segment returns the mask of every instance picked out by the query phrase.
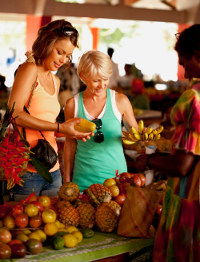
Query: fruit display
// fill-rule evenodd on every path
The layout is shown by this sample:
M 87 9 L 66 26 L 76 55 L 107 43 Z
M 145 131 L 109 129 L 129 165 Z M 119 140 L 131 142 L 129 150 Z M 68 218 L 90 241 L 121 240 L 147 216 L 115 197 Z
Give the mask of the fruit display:
M 159 140 L 161 137 L 161 135 L 160 135 L 164 128 L 162 125 L 154 129 L 151 128 L 153 127 L 144 127 L 144 123 L 143 120 L 139 120 L 138 125 L 138 130 L 137 130 L 133 127 L 130 128 L 130 132 L 123 131 L 122 133 L 123 135 L 122 140 L 124 144 L 130 145 L 140 141 L 147 141 L 145 142 L 155 141 Z
M 79 229 L 75 226 L 65 226 L 62 222 L 58 220 L 58 210 L 62 210 L 61 206 L 64 204 L 66 209 L 66 203 L 69 203 L 69 208 L 68 213 L 73 214 L 71 207 L 73 208 L 78 218 L 78 222 L 74 224 L 79 225 L 79 214 L 75 207 L 72 206 L 69 201 L 61 200 L 62 201 L 58 209 L 56 207 L 56 202 L 51 201 L 51 198 L 47 196 L 42 196 L 36 197 L 33 193 L 33 195 L 13 206 L 1 205 L 0 206 L 0 259 L 18 258 L 22 258 L 28 254 L 36 254 L 42 252 L 43 246 L 50 243 L 54 249 L 58 249 L 77 246 L 83 239 L 83 235 Z M 62 236 L 62 240 L 55 236 L 60 233 L 59 238 Z M 72 217 L 72 221 L 76 221 L 73 215 Z
M 42 252 L 43 245 L 51 245 L 52 249 L 59 250 L 65 248 L 74 248 L 86 238 L 90 238 L 94 236 L 95 230 L 108 233 L 111 232 L 116 232 L 120 218 L 121 211 L 126 200 L 126 194 L 129 186 L 141 187 L 145 187 L 145 176 L 139 173 L 137 174 L 126 172 L 119 174 L 116 170 L 116 176 L 105 180 L 103 184 L 94 183 L 81 193 L 77 184 L 71 182 L 65 183 L 60 187 L 57 197 L 51 198 L 47 196 L 37 196 L 33 193 L 29 197 L 17 204 L 9 207 L 5 205 L 0 205 L 0 259 L 18 258 L 22 258 L 28 254 L 36 254 Z M 160 214 L 162 203 L 159 203 L 157 214 Z

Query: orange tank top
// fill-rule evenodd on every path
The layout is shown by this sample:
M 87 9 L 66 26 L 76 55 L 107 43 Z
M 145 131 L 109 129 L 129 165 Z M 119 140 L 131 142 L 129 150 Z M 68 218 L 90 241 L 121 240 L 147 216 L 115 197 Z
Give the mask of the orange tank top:
M 40 119 L 54 123 L 56 122 L 56 119 L 60 111 L 60 105 L 58 101 L 58 87 L 56 83 L 55 77 L 53 73 L 51 73 L 53 82 L 54 84 L 54 94 L 52 95 L 48 94 L 44 89 L 40 83 L 38 79 L 37 78 L 37 83 L 33 94 L 29 108 L 30 115 L 31 115 L 39 119 Z M 37 143 L 38 139 L 42 138 L 42 137 L 39 131 L 26 128 L 26 138 L 27 140 L 30 144 L 31 148 L 35 146 Z M 49 131 L 42 131 L 42 132 L 44 136 L 49 142 L 55 150 L 57 153 L 58 151 L 57 145 L 56 141 L 55 132 Z M 59 169 L 59 165 L 58 160 L 56 164 L 50 171 L 50 172 L 54 171 L 58 169 Z M 30 165 L 31 166 L 27 169 L 32 172 L 36 172 L 36 170 Z M 28 101 L 27 103 L 26 107 L 28 105 Z

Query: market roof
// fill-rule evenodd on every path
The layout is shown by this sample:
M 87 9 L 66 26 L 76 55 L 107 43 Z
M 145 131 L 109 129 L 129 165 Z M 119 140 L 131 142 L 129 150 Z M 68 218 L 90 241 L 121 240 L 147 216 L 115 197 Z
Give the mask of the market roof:
M 200 23 L 200 0 L 128 0 L 59 0 L 0 0 L 0 13 L 26 14 L 31 15 L 54 16 L 69 16 L 80 17 L 103 18 L 130 20 L 154 21 L 167 22 L 172 22 L 186 24 Z

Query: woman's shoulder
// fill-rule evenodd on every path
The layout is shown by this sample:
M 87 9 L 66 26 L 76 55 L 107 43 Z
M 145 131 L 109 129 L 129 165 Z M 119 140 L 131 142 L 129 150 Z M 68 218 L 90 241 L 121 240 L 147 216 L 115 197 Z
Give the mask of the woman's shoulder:
M 128 97 L 124 94 L 116 91 L 113 92 L 115 92 L 116 102 L 119 103 L 123 103 L 129 101 Z
M 37 75 L 38 69 L 36 64 L 28 62 L 23 62 L 25 63 L 20 64 L 17 69 L 16 72 L 16 74 L 26 73 L 29 74 L 29 73 Z

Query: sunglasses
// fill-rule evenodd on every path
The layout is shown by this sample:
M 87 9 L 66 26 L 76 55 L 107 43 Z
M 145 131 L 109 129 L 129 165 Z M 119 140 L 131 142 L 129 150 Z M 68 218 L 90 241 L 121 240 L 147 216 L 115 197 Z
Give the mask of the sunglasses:
M 61 33 L 62 33 L 66 36 L 68 37 L 73 36 L 75 36 L 77 39 L 78 35 L 78 31 L 74 28 L 66 26 L 64 26 L 59 29 Z
M 101 130 L 100 132 L 101 127 L 102 129 L 102 120 L 97 118 L 91 121 L 96 124 L 96 128 L 97 132 L 95 134 L 93 138 L 94 140 L 94 142 L 99 143 L 103 142 L 104 140 L 104 136 Z

